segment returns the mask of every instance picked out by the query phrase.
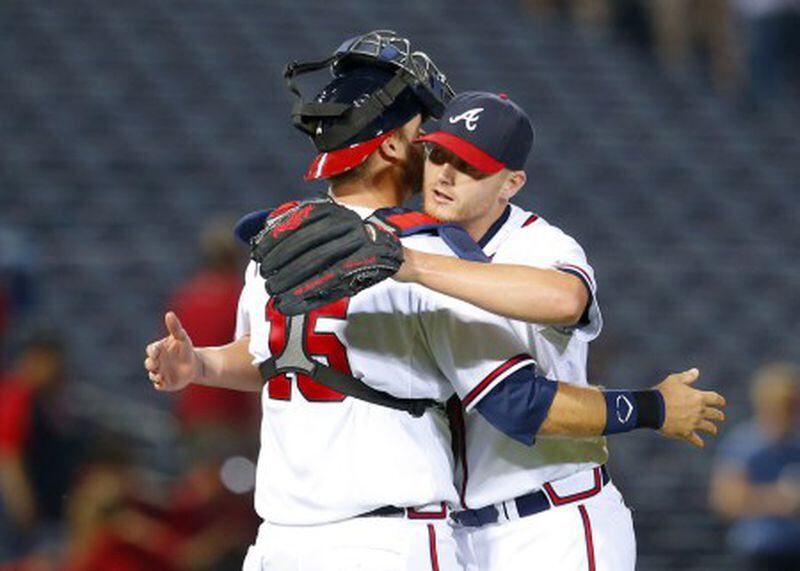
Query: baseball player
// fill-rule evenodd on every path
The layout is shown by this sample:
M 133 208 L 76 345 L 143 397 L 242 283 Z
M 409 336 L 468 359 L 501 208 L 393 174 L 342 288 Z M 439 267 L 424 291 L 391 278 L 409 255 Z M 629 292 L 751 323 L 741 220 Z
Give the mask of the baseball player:
M 406 249 L 406 260 L 396 278 L 419 283 L 499 313 L 541 323 L 534 325 L 516 322 L 513 329 L 533 350 L 540 367 L 548 377 L 569 379 L 577 386 L 586 386 L 586 344 L 600 332 L 601 320 L 592 271 L 580 246 L 573 239 L 540 218 L 507 203 L 525 182 L 524 164 L 531 146 L 532 130 L 527 114 L 504 96 L 481 93 L 463 93 L 449 104 L 439 131 L 419 138 L 428 145 L 424 189 L 425 210 L 441 220 L 461 224 L 495 262 L 530 266 L 505 268 L 503 295 L 497 297 L 497 269 Z M 458 480 L 463 511 L 456 514 L 464 561 L 469 568 L 492 569 L 529 568 L 533 561 L 545 568 L 574 569 L 634 569 L 635 543 L 630 514 L 603 466 L 608 454 L 601 434 L 618 432 L 624 416 L 632 413 L 632 402 L 645 394 L 596 391 L 595 413 L 567 430 L 556 428 L 546 419 L 539 432 L 587 436 L 584 440 L 542 439 L 531 449 L 529 435 L 520 439 L 494 429 L 482 415 L 468 415 Z M 672 402 L 675 393 L 690 394 L 703 402 L 705 418 L 697 428 L 715 435 L 715 422 L 725 418 L 715 407 L 725 403 L 719 395 L 686 390 L 685 385 L 697 380 L 696 370 L 682 374 L 676 387 L 666 384 L 659 389 Z M 698 447 L 704 443 L 695 430 L 680 436 Z M 509 390 L 507 397 L 525 396 Z
M 549 288 L 577 301 L 553 316 L 555 310 L 503 296 L 507 303 L 523 304 L 526 322 L 514 321 L 514 329 L 532 351 L 543 374 L 586 387 L 587 343 L 598 335 L 602 326 L 593 271 L 577 241 L 536 215 L 508 203 L 525 183 L 524 165 L 530 150 L 533 130 L 527 114 L 504 95 L 468 91 L 450 102 L 438 131 L 420 138 L 427 147 L 424 194 L 425 211 L 442 220 L 462 224 L 494 262 L 526 265 L 540 270 L 535 279 L 557 281 Z M 528 569 L 534 563 L 544 569 L 625 571 L 635 569 L 636 550 L 631 515 L 604 467 L 608 454 L 604 439 L 598 431 L 583 440 L 541 439 L 531 448 L 492 429 L 479 415 L 467 415 L 458 479 L 463 511 L 457 514 L 462 553 L 469 569 Z M 425 285 L 437 286 L 435 268 L 443 260 L 411 254 L 405 273 Z M 608 401 L 607 416 L 625 414 L 625 392 Z M 701 428 L 715 434 L 716 426 L 709 420 Z M 694 432 L 687 439 L 698 446 L 703 443 Z M 503 313 L 502 307 L 488 308 Z
M 371 390 L 357 399 L 322 384 L 310 370 L 275 371 L 263 392 L 262 446 L 257 470 L 256 509 L 265 522 L 245 562 L 245 569 L 384 570 L 459 569 L 447 510 L 458 498 L 452 479 L 453 462 L 447 420 L 436 403 L 445 401 L 453 391 L 450 381 L 465 395 L 480 380 L 521 352 L 518 342 L 509 336 L 506 351 L 474 348 L 485 355 L 456 372 L 455 366 L 466 358 L 454 354 L 452 365 L 433 357 L 410 321 L 416 318 L 421 301 L 410 295 L 410 286 L 386 282 L 359 296 L 317 308 L 298 320 L 279 312 L 269 297 L 255 263 L 248 268 L 239 310 L 237 341 L 225 347 L 195 349 L 174 314 L 165 316 L 169 336 L 148 346 L 145 365 L 157 390 L 178 390 L 191 382 L 257 391 L 265 385 L 253 363 L 282 365 L 281 357 L 306 351 L 329 367 L 322 370 L 362 376 L 370 370 Z M 421 167 L 422 153 L 410 142 L 417 136 L 422 114 L 440 114 L 448 86 L 425 54 L 411 53 L 407 41 L 382 31 L 359 38 L 339 48 L 335 69 L 336 77 L 304 112 L 336 115 L 311 130 L 324 151 L 311 168 L 332 178 L 372 155 L 371 179 L 357 179 L 352 171 L 332 182 L 332 188 L 347 199 L 354 211 L 366 217 L 378 206 L 394 205 L 408 193 L 407 168 L 412 161 Z M 281 236 L 312 211 L 290 209 L 270 217 L 270 235 Z M 355 122 L 344 136 L 337 129 L 350 119 Z M 369 401 L 379 397 L 386 406 Z M 444 329 L 456 324 L 441 322 Z M 347 119 L 337 119 L 345 110 Z
M 519 439 L 541 431 L 556 434 L 576 429 L 588 390 L 557 385 L 534 374 L 533 361 L 507 320 L 412 284 L 385 281 L 361 292 L 360 288 L 386 267 L 397 269 L 401 251 L 392 230 L 406 232 L 403 244 L 439 254 L 455 251 L 469 257 L 469 244 L 460 233 L 419 234 L 432 226 L 430 221 L 401 215 L 371 218 L 375 206 L 390 206 L 408 194 L 408 174 L 415 160 L 413 141 L 419 131 L 420 112 L 436 113 L 424 94 L 414 93 L 415 84 L 399 90 L 402 82 L 389 66 L 359 65 L 334 66 L 337 76 L 310 108 L 300 109 L 299 124 L 314 116 L 317 125 L 309 129 L 322 151 L 308 173 L 331 179 L 331 192 L 351 210 L 320 202 L 293 205 L 272 214 L 254 242 L 255 264 L 250 264 L 240 306 L 238 340 L 227 347 L 195 349 L 173 314 L 166 314 L 169 336 L 148 346 L 145 367 L 158 390 L 177 390 L 192 382 L 257 391 L 261 384 L 250 355 L 269 382 L 263 393 L 262 445 L 257 478 L 256 508 L 265 521 L 246 562 L 246 568 L 371 569 L 457 569 L 451 530 L 446 523 L 447 505 L 458 501 L 450 475 L 449 431 L 436 406 L 455 391 L 469 409 L 475 408 Z M 351 251 L 339 274 L 334 270 L 288 289 L 319 301 L 331 290 L 353 294 L 332 303 L 318 305 L 295 317 L 291 297 L 270 297 L 264 287 L 264 274 L 274 279 L 283 273 L 302 280 L 311 275 L 326 251 L 340 252 L 341 241 L 367 228 L 370 242 Z M 511 411 L 495 386 L 527 387 L 529 402 L 520 415 Z M 392 53 L 381 32 L 344 45 L 345 56 L 371 42 L 379 59 Z M 378 110 L 371 122 L 353 119 L 353 109 Z M 357 133 L 346 138 L 336 126 L 358 125 Z M 680 420 L 682 425 L 697 423 L 698 411 Z M 666 427 L 672 425 L 671 406 L 666 406 Z M 648 425 L 633 419 L 628 429 Z M 330 214 L 339 224 L 325 224 Z M 358 216 L 370 217 L 365 228 Z M 430 66 L 424 84 L 430 85 Z

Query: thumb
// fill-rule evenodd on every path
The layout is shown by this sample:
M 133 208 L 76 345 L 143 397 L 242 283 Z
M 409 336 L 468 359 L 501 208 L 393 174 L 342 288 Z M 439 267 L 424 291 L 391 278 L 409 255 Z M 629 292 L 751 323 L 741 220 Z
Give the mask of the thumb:
M 170 311 L 165 314 L 165 325 L 170 335 L 179 341 L 189 341 L 188 336 L 180 321 L 175 313 Z
M 691 384 L 695 382 L 699 378 L 700 374 L 699 370 L 697 368 L 693 368 L 680 373 L 680 381 L 685 384 Z

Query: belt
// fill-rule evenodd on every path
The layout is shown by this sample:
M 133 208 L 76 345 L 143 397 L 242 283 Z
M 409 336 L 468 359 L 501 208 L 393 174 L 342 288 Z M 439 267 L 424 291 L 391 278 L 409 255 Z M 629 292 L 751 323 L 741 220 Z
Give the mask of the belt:
M 406 517 L 409 519 L 424 519 L 429 520 L 442 519 L 446 519 L 448 511 L 445 503 L 440 503 L 441 508 L 435 511 L 429 511 L 418 508 L 408 508 L 393 506 L 384 506 L 356 516 L 357 517 Z
M 479 527 L 490 524 L 530 516 L 548 510 L 548 509 L 584 500 L 596 495 L 611 481 L 606 467 L 593 468 L 594 480 L 594 486 L 588 490 L 566 496 L 559 496 L 553 488 L 551 483 L 545 483 L 542 489 L 523 495 L 507 501 L 476 509 L 471 509 L 453 513 L 452 518 L 460 525 L 467 527 Z
M 404 516 L 407 510 L 404 508 L 393 506 L 384 506 L 362 514 L 356 517 L 383 517 L 400 516 Z

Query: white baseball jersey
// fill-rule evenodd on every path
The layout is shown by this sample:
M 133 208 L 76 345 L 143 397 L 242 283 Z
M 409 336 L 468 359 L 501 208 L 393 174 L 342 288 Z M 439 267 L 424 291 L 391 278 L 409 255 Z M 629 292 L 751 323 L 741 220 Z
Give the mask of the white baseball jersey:
M 336 393 L 299 374 L 273 378 L 262 392 L 263 415 L 255 497 L 256 511 L 267 522 L 284 525 L 306 525 L 333 522 L 359 515 L 384 506 L 427 506 L 444 502 L 457 503 L 449 428 L 443 414 L 431 409 L 421 418 Z M 359 378 L 375 388 L 404 398 L 430 398 L 443 402 L 455 391 L 470 408 L 494 386 L 512 372 L 533 362 L 521 340 L 510 330 L 509 321 L 416 285 L 387 280 L 361 293 L 308 314 L 303 338 L 309 355 Z M 249 265 L 238 311 L 237 337 L 250 334 L 250 350 L 256 364 L 281 351 L 286 341 L 286 319 L 272 308 L 255 264 Z M 419 235 L 402 240 L 406 246 L 453 255 L 438 237 Z M 364 209 L 353 209 L 363 216 L 371 213 Z
M 592 301 L 588 313 L 588 323 L 572 330 L 557 327 L 524 323 L 519 321 L 510 322 L 514 330 L 537 361 L 540 374 L 550 379 L 556 379 L 578 385 L 586 385 L 587 344 L 601 331 L 602 321 L 597 300 L 593 269 L 588 263 L 584 252 L 577 242 L 559 229 L 533 214 L 512 205 L 481 241 L 481 245 L 494 263 L 505 263 L 557 269 L 574 273 L 586 282 L 592 293 Z M 608 456 L 604 438 L 569 439 L 538 436 L 534 447 L 529 447 L 508 437 L 495 429 L 478 414 L 467 414 L 466 419 L 466 462 L 462 462 L 456 475 L 464 507 L 477 508 L 510 499 L 541 488 L 543 483 L 557 480 L 605 462 Z M 498 294 L 502 296 L 502 285 L 498 284 Z

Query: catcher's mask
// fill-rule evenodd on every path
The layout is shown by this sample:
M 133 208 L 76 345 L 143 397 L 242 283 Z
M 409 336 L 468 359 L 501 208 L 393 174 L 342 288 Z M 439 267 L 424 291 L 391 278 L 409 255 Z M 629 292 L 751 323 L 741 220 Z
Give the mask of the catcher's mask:
M 440 118 L 445 106 L 454 94 L 445 77 L 425 53 L 411 51 L 410 42 L 391 31 L 379 30 L 347 40 L 329 57 L 323 60 L 302 63 L 294 62 L 287 66 L 284 75 L 290 90 L 299 98 L 291 111 L 294 126 L 309 135 L 320 153 L 306 172 L 305 179 L 327 178 L 350 170 L 365 160 L 394 129 L 403 125 L 416 115 Z M 304 101 L 295 80 L 299 75 L 330 68 L 334 78 L 311 102 Z

